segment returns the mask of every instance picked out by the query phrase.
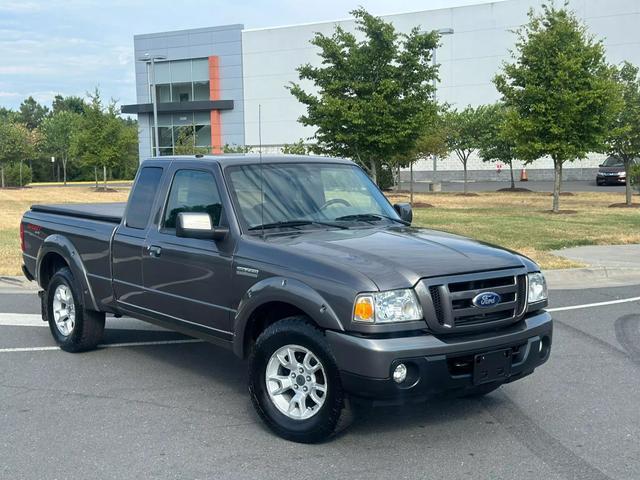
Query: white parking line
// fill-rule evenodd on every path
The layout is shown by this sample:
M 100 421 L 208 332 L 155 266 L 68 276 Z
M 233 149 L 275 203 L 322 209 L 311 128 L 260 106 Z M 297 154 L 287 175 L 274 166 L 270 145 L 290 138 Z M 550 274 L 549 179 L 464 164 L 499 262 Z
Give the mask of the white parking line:
M 42 321 L 40 315 L 30 314 L 10 314 L 0 313 L 0 326 L 48 326 L 48 324 Z M 99 345 L 99 348 L 111 348 L 134 347 L 161 345 L 187 344 L 194 343 L 202 343 L 205 341 L 198 339 L 182 339 L 178 340 L 151 341 L 118 343 Z M 640 301 L 640 296 L 628 298 L 587 304 L 559 307 L 547 309 L 548 312 L 556 312 L 599 307 Z M 0 353 L 30 352 L 45 351 L 55 351 L 61 349 L 56 346 L 45 346 L 41 347 L 28 347 L 6 348 L 0 348 Z M 125 326 L 123 325 L 119 328 L 137 328 L 129 325 Z
M 111 348 L 134 347 L 146 346 L 165 345 L 200 343 L 204 343 L 204 341 L 199 339 L 183 339 L 181 340 L 149 341 L 143 342 L 131 342 L 107 344 L 98 345 L 98 348 Z M 0 353 L 34 352 L 41 351 L 61 351 L 58 346 L 44 346 L 42 347 L 28 347 L 6 348 L 0 348 Z
M 617 304 L 628 303 L 640 301 L 640 297 L 631 297 L 633 298 L 628 298 L 616 300 L 608 301 L 586 304 L 570 306 L 563 307 L 551 308 L 547 309 L 548 312 L 555 312 L 573 310 L 605 306 Z
M 48 323 L 43 321 L 40 314 L 0 313 L 0 326 L 38 327 L 49 327 Z M 149 323 L 127 317 L 119 318 L 108 317 L 106 323 L 107 328 L 116 329 L 137 330 L 169 331 Z

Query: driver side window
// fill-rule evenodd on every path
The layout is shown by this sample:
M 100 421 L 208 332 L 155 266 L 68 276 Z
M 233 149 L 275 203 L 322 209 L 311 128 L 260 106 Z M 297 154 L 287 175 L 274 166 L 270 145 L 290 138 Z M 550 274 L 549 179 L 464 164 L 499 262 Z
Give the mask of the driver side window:
M 182 212 L 207 212 L 211 218 L 212 225 L 218 226 L 220 222 L 222 207 L 219 193 L 213 175 L 208 172 L 197 170 L 178 170 L 174 176 L 165 211 L 162 226 L 166 229 L 175 229 L 178 214 Z

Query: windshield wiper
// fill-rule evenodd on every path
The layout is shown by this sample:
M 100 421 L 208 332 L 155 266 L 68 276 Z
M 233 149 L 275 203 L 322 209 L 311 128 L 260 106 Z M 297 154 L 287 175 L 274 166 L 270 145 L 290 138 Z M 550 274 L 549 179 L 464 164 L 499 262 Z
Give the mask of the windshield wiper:
M 411 225 L 406 221 L 382 214 L 374 213 L 362 213 L 360 214 L 355 214 L 342 216 L 335 219 L 337 221 L 359 221 L 372 222 L 379 221 L 383 219 L 387 219 L 405 225 Z
M 319 225 L 332 227 L 342 229 L 348 229 L 348 227 L 346 226 L 333 223 L 320 221 L 299 219 L 300 220 L 294 220 L 282 221 L 267 223 L 250 227 L 247 229 L 253 231 L 258 230 L 278 228 L 294 228 L 302 226 L 311 225 Z

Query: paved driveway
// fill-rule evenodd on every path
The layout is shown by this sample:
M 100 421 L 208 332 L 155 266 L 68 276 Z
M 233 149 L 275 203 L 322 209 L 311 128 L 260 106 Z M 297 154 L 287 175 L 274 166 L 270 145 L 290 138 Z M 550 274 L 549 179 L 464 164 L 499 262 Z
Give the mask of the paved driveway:
M 131 320 L 110 321 L 104 348 L 83 354 L 67 354 L 55 348 L 47 327 L 38 319 L 37 298 L 33 292 L 0 294 L 0 329 L 0 478 L 139 478 L 353 479 L 426 478 L 461 479 L 640 479 L 640 301 L 555 311 L 554 347 L 550 361 L 530 377 L 504 387 L 481 400 L 435 400 L 410 406 L 359 410 L 351 428 L 327 444 L 301 445 L 282 440 L 269 433 L 254 413 L 247 395 L 245 365 L 230 353 L 204 343 L 180 343 L 189 339 Z M 639 286 L 552 292 L 552 306 L 558 308 L 639 296 Z

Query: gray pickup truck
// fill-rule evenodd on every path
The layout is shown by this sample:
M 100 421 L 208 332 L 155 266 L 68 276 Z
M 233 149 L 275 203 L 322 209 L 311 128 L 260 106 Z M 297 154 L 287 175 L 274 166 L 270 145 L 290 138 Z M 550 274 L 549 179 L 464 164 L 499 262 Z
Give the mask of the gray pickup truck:
M 240 358 L 248 358 L 250 395 L 257 412 L 271 429 L 286 439 L 302 442 L 318 442 L 330 436 L 341 426 L 352 401 L 401 402 L 448 392 L 460 396 L 479 396 L 529 374 L 549 358 L 552 335 L 545 280 L 537 264 L 517 253 L 448 233 L 411 227 L 412 213 L 409 204 L 392 204 L 358 166 L 348 160 L 305 156 L 232 156 L 159 157 L 142 162 L 127 204 L 33 205 L 20 224 L 25 276 L 41 286 L 42 313 L 56 342 L 69 353 L 88 350 L 100 345 L 107 313 L 134 317 L 227 347 Z

